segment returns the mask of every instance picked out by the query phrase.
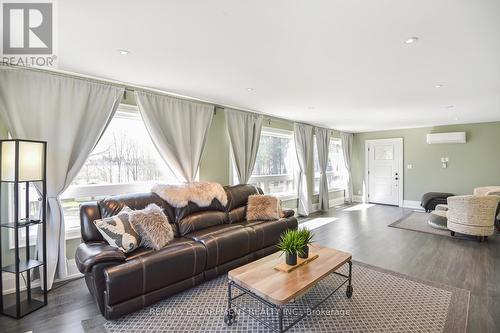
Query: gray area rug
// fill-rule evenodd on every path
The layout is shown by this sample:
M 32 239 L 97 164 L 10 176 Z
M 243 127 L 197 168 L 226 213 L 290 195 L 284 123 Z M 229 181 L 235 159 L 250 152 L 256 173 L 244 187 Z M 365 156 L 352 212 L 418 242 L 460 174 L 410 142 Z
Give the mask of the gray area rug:
M 469 291 L 419 280 L 397 273 L 360 263 L 354 261 L 353 270 L 353 279 L 354 293 L 351 299 L 346 299 L 344 287 L 293 328 L 290 332 L 432 332 L 461 333 L 466 331 L 469 302 Z M 221 276 L 142 310 L 113 321 L 104 321 L 102 317 L 82 323 L 86 331 L 93 332 L 104 331 L 109 333 L 126 332 L 269 332 L 264 326 L 244 313 L 237 310 L 237 322 L 228 328 L 223 321 L 227 298 L 227 276 Z M 333 286 L 340 284 L 340 278 L 332 274 L 291 305 L 286 307 L 285 312 L 292 317 L 303 310 L 308 304 L 315 303 L 331 290 Z M 239 297 L 240 302 L 270 323 L 275 323 L 272 319 L 274 312 L 247 296 Z M 342 271 L 347 271 L 345 266 Z
M 422 232 L 432 234 L 443 236 L 452 237 L 450 231 L 438 229 L 431 227 L 427 222 L 430 214 L 425 212 L 413 211 L 395 222 L 389 225 L 391 227 Z

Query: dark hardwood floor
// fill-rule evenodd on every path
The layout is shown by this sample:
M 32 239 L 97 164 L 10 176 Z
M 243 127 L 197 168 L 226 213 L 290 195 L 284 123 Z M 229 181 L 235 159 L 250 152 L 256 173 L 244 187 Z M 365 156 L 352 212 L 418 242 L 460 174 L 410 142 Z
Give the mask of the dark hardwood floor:
M 494 332 L 500 332 L 500 236 L 491 237 L 485 244 L 470 240 L 456 239 L 393 228 L 387 226 L 411 211 L 399 207 L 375 206 L 367 208 L 362 206 L 352 206 L 347 210 L 337 209 L 314 217 L 323 217 L 330 216 L 338 219 L 315 230 L 317 241 L 324 245 L 351 252 L 355 260 L 398 272 L 422 279 L 442 283 L 471 291 L 470 306 L 468 316 L 468 333 Z M 104 320 L 99 314 L 82 278 L 65 284 L 50 292 L 48 306 L 18 321 L 5 317 L 0 317 L 0 332 L 84 332 L 82 321 L 92 319 L 91 324 L 86 322 L 87 328 L 99 326 Z

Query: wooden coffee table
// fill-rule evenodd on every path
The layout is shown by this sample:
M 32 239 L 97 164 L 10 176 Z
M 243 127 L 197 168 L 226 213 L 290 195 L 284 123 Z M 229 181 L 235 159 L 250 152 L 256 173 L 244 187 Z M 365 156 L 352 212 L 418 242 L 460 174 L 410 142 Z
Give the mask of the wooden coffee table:
M 352 254 L 314 244 L 310 247 L 310 252 L 319 254 L 318 258 L 288 273 L 277 270 L 273 268 L 285 260 L 281 253 L 275 253 L 256 261 L 230 271 L 228 275 L 228 306 L 224 320 L 227 325 L 232 325 L 236 318 L 236 313 L 232 307 L 238 308 L 270 329 L 281 333 L 287 331 L 334 294 L 347 283 L 346 296 L 352 298 L 353 288 L 351 283 L 352 271 Z M 302 295 L 330 274 L 335 274 L 345 278 L 340 285 L 334 287 L 328 295 L 311 307 L 288 325 L 284 328 L 284 306 Z M 248 309 L 241 306 L 233 301 L 245 295 L 247 295 L 277 311 L 278 325 L 274 326 L 255 315 Z M 348 276 L 336 271 L 346 263 L 350 266 Z M 233 286 L 241 292 L 233 298 L 232 292 Z

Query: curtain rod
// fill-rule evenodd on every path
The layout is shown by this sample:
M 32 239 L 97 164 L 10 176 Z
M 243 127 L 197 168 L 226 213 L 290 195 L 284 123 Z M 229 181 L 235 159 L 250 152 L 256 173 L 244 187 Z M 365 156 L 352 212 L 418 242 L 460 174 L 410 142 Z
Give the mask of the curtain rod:
M 153 88 L 128 83 L 121 81 L 103 78 L 62 70 L 49 68 L 45 68 L 33 66 L 28 67 L 15 65 L 3 62 L 0 62 L 0 68 L 3 66 L 19 69 L 34 71 L 56 75 L 98 83 L 104 83 L 116 86 L 117 87 L 124 88 L 125 92 L 133 92 L 140 91 L 158 94 L 190 101 L 213 105 L 215 108 L 232 109 L 236 110 L 264 116 L 271 120 L 277 120 L 295 123 L 301 123 L 334 131 L 338 131 L 337 130 L 320 126 L 283 117 L 279 117 L 268 113 L 257 111 L 251 109 L 238 107 L 230 105 L 216 103 L 206 100 Z

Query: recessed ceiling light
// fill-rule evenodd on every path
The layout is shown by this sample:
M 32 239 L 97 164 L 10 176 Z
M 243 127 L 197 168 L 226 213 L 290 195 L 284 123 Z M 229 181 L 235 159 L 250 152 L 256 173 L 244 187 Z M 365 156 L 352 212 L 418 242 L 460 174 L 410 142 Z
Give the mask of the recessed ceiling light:
M 121 49 L 117 51 L 121 54 L 119 55 L 127 55 L 131 52 L 130 51 L 122 49 Z
M 435 84 L 435 88 L 441 88 L 445 85 L 441 84 L 437 84 L 436 86 Z
M 418 41 L 420 39 L 417 37 L 410 37 L 406 39 L 405 43 L 408 44 L 414 43 Z
M 246 88 L 247 92 L 252 92 L 255 90 L 252 88 Z

